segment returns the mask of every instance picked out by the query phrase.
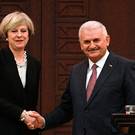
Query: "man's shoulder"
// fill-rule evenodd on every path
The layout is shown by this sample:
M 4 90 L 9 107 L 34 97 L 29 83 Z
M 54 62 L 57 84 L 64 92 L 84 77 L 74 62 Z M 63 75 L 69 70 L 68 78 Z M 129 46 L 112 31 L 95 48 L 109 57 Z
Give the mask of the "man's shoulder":
M 110 59 L 116 60 L 123 63 L 131 63 L 135 62 L 135 60 L 129 58 L 125 56 L 123 56 L 119 54 L 113 53 L 111 52 L 109 56 Z
M 85 60 L 82 60 L 79 62 L 73 65 L 73 68 L 77 68 L 85 66 L 88 66 L 88 59 L 83 59 Z

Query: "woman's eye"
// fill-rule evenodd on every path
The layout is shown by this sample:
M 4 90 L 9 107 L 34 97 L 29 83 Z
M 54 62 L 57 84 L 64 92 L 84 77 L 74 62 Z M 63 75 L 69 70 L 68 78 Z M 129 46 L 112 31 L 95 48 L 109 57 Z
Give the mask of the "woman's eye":
M 22 29 L 21 32 L 27 32 L 29 30 L 25 29 Z
M 10 32 L 17 32 L 17 30 L 13 30 Z

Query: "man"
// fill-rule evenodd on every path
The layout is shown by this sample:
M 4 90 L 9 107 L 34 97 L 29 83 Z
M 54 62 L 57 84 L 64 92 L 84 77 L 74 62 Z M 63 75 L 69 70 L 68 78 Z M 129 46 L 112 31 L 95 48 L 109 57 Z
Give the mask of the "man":
M 64 93 L 62 97 L 61 103 L 55 110 L 48 114 L 43 118 L 38 114 L 33 112 L 32 116 L 37 118 L 37 126 L 35 123 L 35 128 L 39 128 L 45 124 L 45 129 L 53 128 L 72 119 L 73 117 L 73 135 L 120 135 L 119 131 L 112 125 L 111 121 L 111 117 L 112 113 L 116 113 L 123 112 L 126 104 L 135 104 L 135 84 L 134 86 L 135 78 L 135 74 L 131 73 L 133 72 L 135 73 L 132 61 L 128 60 L 117 55 L 111 52 L 107 49 L 110 42 L 110 38 L 104 25 L 99 22 L 95 21 L 89 21 L 81 25 L 79 32 L 79 37 L 80 45 L 81 49 L 87 57 L 87 59 L 80 63 L 74 66 L 71 72 L 68 84 Z M 90 76 L 92 76 L 92 69 L 93 64 L 96 64 L 96 81 L 93 89 L 87 97 L 87 92 L 89 88 L 87 89 L 89 81 Z M 45 123 L 43 122 L 45 117 Z

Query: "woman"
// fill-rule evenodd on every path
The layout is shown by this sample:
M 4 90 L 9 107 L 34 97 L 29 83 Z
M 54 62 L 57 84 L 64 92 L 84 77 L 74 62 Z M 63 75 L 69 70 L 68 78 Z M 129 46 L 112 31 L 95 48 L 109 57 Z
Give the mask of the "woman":
M 37 135 L 37 130 L 32 130 L 32 126 L 30 129 L 29 123 L 35 122 L 35 118 L 30 117 L 28 112 L 26 111 L 35 110 L 36 108 L 38 95 L 38 91 L 40 72 L 40 63 L 28 53 L 25 49 L 30 37 L 30 36 L 34 34 L 34 28 L 32 20 L 25 13 L 16 11 L 16 12 L 11 13 L 4 17 L 0 25 L 0 34 L 8 43 L 8 47 L 6 48 L 2 48 L 0 51 L 0 134 L 3 135 Z

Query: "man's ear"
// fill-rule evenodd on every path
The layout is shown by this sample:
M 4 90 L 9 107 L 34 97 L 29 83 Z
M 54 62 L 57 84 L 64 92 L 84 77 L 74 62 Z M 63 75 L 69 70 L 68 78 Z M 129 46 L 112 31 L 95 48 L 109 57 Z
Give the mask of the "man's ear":
M 108 34 L 106 37 L 107 46 L 111 45 L 110 44 L 110 36 Z

